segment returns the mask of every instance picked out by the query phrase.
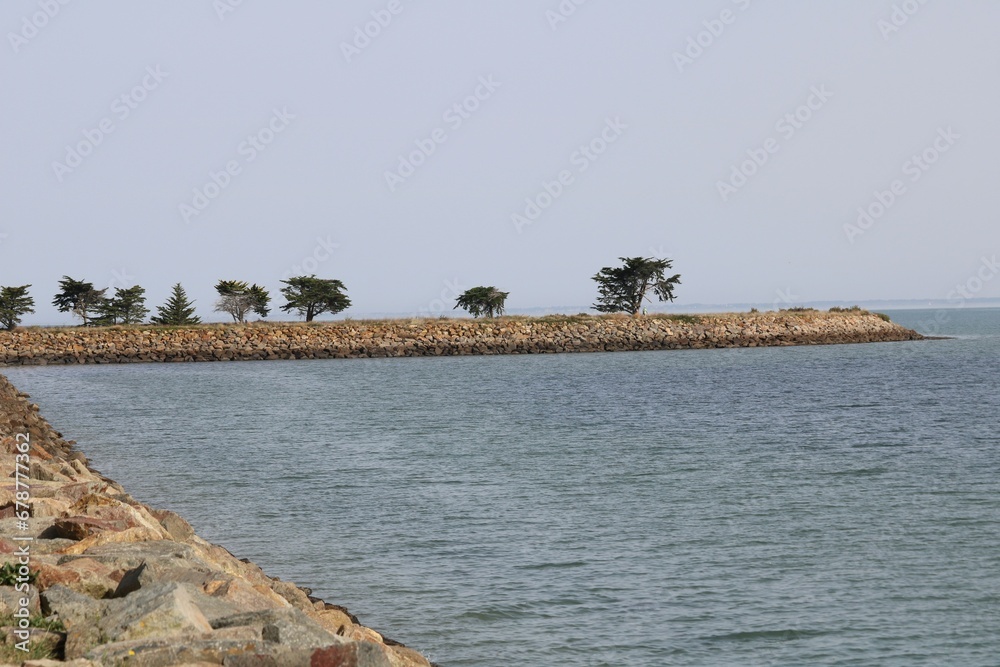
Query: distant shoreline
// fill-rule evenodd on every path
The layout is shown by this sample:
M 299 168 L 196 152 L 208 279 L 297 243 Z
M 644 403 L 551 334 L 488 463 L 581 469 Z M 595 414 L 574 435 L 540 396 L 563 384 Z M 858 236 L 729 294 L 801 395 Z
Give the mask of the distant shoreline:
M 620 315 L 586 315 L 533 317 L 511 316 L 494 319 L 447 319 L 351 320 L 306 324 L 302 323 L 205 324 L 187 327 L 145 326 L 28 328 L 0 332 L 0 366 L 307 359 L 528 354 L 842 344 L 925 340 L 923 336 L 890 321 L 886 316 L 864 311 L 826 312 L 803 310 L 799 311 L 689 315 L 658 314 L 636 317 Z

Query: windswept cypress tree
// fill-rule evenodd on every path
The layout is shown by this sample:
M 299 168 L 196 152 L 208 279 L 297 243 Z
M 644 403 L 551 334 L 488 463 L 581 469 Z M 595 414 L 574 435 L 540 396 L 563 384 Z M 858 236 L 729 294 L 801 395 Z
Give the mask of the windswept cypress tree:
M 29 313 L 34 313 L 34 300 L 28 293 L 29 285 L 22 286 L 9 286 L 0 287 L 0 326 L 8 330 L 13 330 L 20 322 L 23 315 Z
M 650 290 L 662 301 L 674 301 L 674 287 L 682 282 L 679 274 L 666 278 L 665 270 L 672 268 L 672 260 L 664 259 L 636 257 L 628 258 L 622 257 L 623 267 L 605 267 L 592 278 L 599 284 L 599 298 L 592 308 L 605 313 L 626 312 L 637 316 Z
M 220 280 L 215 287 L 220 297 L 216 304 L 215 312 L 225 312 L 230 314 L 235 322 L 242 324 L 246 322 L 246 315 L 254 311 L 262 317 L 266 317 L 269 312 L 270 295 L 265 288 L 256 284 L 251 285 L 244 281 Z
M 145 289 L 140 286 L 136 285 L 129 288 L 116 288 L 114 297 L 105 299 L 96 310 L 100 316 L 92 321 L 97 325 L 112 325 L 120 323 L 125 325 L 138 324 L 149 314 L 149 310 L 145 307 Z
M 73 279 L 65 275 L 59 282 L 60 291 L 55 297 L 53 304 L 61 312 L 71 312 L 82 319 L 84 327 L 91 324 L 91 314 L 94 310 L 99 308 L 104 301 L 107 289 L 96 290 L 92 283 Z
M 456 299 L 456 305 L 453 309 L 461 307 L 476 318 L 483 316 L 490 318 L 503 315 L 505 308 L 505 301 L 510 292 L 503 292 L 492 286 L 481 286 L 467 290 Z
M 172 295 L 163 306 L 157 308 L 158 314 L 150 319 L 152 323 L 162 325 L 191 325 L 200 323 L 200 318 L 194 315 L 195 309 L 192 302 L 188 298 L 181 284 L 177 283 L 173 287 Z

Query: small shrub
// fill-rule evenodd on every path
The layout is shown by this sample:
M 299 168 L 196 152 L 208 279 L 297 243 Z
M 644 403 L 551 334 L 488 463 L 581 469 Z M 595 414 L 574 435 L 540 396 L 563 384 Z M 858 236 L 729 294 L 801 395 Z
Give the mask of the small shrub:
M 0 569 L 0 585 L 7 586 L 13 586 L 20 582 L 18 580 L 18 565 L 12 562 L 7 562 Z M 27 578 L 28 583 L 33 583 L 37 577 L 38 571 L 28 573 Z
M 653 316 L 658 319 L 663 319 L 685 323 L 690 324 L 700 324 L 704 321 L 702 317 L 693 315 L 673 314 L 660 314 Z
M 35 643 L 29 643 L 27 652 L 20 650 L 14 646 L 4 645 L 0 645 L 0 664 L 12 664 L 16 665 L 28 660 L 37 660 L 54 659 L 58 657 L 55 652 L 51 651 L 48 647 Z
M 874 313 L 876 316 L 883 320 L 887 322 L 891 322 L 891 318 L 887 315 L 883 313 Z
M 828 312 L 835 313 L 859 313 L 866 312 L 859 305 L 855 305 L 847 308 L 837 306 L 830 308 Z
M 28 618 L 29 627 L 42 629 L 51 632 L 65 632 L 65 627 L 62 621 L 57 618 L 49 618 L 39 615 L 35 615 Z M 0 615 L 0 627 L 17 627 L 18 621 L 13 614 Z

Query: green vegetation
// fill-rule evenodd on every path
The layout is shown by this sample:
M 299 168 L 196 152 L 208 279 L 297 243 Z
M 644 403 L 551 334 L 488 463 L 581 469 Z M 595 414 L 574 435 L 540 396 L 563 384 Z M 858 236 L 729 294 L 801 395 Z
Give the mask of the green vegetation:
M 23 315 L 34 312 L 34 299 L 27 294 L 31 285 L 13 287 L 0 287 L 0 326 L 8 330 L 13 330 L 20 322 Z
M 315 278 L 315 275 L 295 277 L 282 281 L 287 286 L 280 290 L 288 302 L 280 308 L 286 312 L 293 310 L 304 316 L 306 322 L 312 322 L 314 317 L 326 312 L 333 313 L 339 313 L 351 306 L 351 302 L 345 293 L 347 289 L 340 280 Z
M 881 319 L 886 322 L 891 322 L 891 318 L 887 315 L 883 313 L 873 313 L 873 314 Z
M 177 283 L 173 286 L 171 295 L 163 306 L 157 307 L 157 315 L 151 318 L 152 324 L 179 326 L 199 324 L 201 319 L 194 315 L 195 309 L 192 303 L 188 298 L 181 284 Z
M 0 645 L 0 664 L 7 664 L 18 665 L 28 660 L 34 660 L 55 659 L 59 657 L 57 653 L 50 648 L 42 644 L 36 642 L 28 644 L 28 651 L 26 652 L 9 645 Z
M 461 307 L 476 318 L 483 316 L 491 318 L 504 315 L 505 301 L 510 292 L 503 292 L 492 286 L 479 286 L 466 291 L 456 299 L 455 309 Z
M 662 319 L 680 322 L 690 324 L 699 324 L 703 322 L 703 318 L 694 315 L 672 314 L 657 314 L 650 317 L 657 319 Z
M 20 583 L 18 579 L 20 575 L 18 573 L 19 566 L 13 562 L 9 562 L 0 567 L 0 586 L 13 586 Z M 28 583 L 34 583 L 38 573 L 35 571 L 28 574 L 26 578 Z
M 266 289 L 256 284 L 251 285 L 244 281 L 220 280 L 215 288 L 220 297 L 216 304 L 215 312 L 225 312 L 231 315 L 236 323 L 245 323 L 247 314 L 254 312 L 265 318 L 269 312 L 270 296 Z
M 675 287 L 681 284 L 680 273 L 667 277 L 667 270 L 672 268 L 673 260 L 651 257 L 620 257 L 621 266 L 603 268 L 590 279 L 598 283 L 598 296 L 592 308 L 603 315 L 552 315 L 539 317 L 517 316 L 517 320 L 551 323 L 580 323 L 592 317 L 647 314 L 642 304 L 653 299 L 650 291 L 661 302 L 675 301 Z M 63 276 L 52 304 L 61 312 L 71 313 L 82 321 L 83 326 L 140 326 L 149 314 L 144 287 L 116 288 L 113 297 L 105 297 L 107 289 L 97 290 L 92 283 Z M 314 274 L 283 279 L 281 293 L 287 302 L 279 308 L 286 313 L 294 312 L 303 317 L 306 324 L 318 326 L 314 319 L 323 314 L 337 314 L 351 307 L 352 303 L 341 280 L 317 278 Z M 246 325 L 248 316 L 254 312 L 264 318 L 269 315 L 271 296 L 264 287 L 244 281 L 221 280 L 214 286 L 219 295 L 214 311 L 228 313 L 236 324 Z M 175 283 L 170 296 L 148 323 L 160 327 L 225 326 L 221 324 L 202 324 L 181 283 Z M 462 308 L 474 317 L 492 319 L 504 317 L 508 294 L 493 286 L 480 286 L 467 290 L 457 298 L 454 309 Z M 28 292 L 31 285 L 0 287 L 0 329 L 12 330 L 20 326 L 22 317 L 35 311 L 35 302 Z M 831 306 L 829 313 L 873 314 L 891 323 L 889 316 L 854 306 Z M 705 317 L 659 313 L 647 316 L 692 324 L 705 323 Z M 801 315 L 820 312 L 815 308 L 795 306 L 779 309 L 780 314 Z M 351 323 L 355 325 L 384 324 L 393 320 L 365 320 Z M 268 326 L 267 322 L 257 321 L 253 326 Z M 751 308 L 749 314 L 760 314 L 758 308 Z M 433 319 L 448 320 L 443 314 Z
M 99 308 L 105 299 L 106 289 L 96 291 L 92 283 L 73 279 L 65 275 L 59 282 L 60 292 L 56 294 L 52 304 L 61 312 L 71 312 L 82 320 L 84 326 L 90 325 L 90 313 Z
M 95 309 L 98 314 L 93 323 L 104 326 L 118 324 L 130 325 L 142 323 L 149 311 L 145 306 L 145 289 L 137 285 L 129 288 L 116 288 L 114 297 L 103 300 Z
M 27 652 L 8 644 L 0 644 L 0 664 L 21 664 L 24 660 L 57 659 L 62 657 L 61 650 L 43 641 L 29 641 Z M 61 620 L 55 618 L 48 618 L 41 615 L 35 615 L 28 618 L 28 627 L 35 628 L 55 633 L 63 633 L 67 630 Z M 19 619 L 12 614 L 0 615 L 0 627 L 19 627 Z
M 52 632 L 65 632 L 65 625 L 57 618 L 49 618 L 39 615 L 35 615 L 28 618 L 29 627 L 37 628 Z M 0 615 L 0 627 L 16 627 L 18 622 L 12 613 L 4 615 Z
M 608 313 L 623 312 L 638 315 L 650 289 L 662 301 L 673 301 L 675 297 L 673 291 L 675 286 L 681 283 L 679 273 L 667 279 L 664 272 L 672 266 L 672 260 L 640 257 L 626 258 L 622 257 L 623 267 L 605 267 L 592 278 L 598 283 L 599 296 L 593 308 L 601 312 Z

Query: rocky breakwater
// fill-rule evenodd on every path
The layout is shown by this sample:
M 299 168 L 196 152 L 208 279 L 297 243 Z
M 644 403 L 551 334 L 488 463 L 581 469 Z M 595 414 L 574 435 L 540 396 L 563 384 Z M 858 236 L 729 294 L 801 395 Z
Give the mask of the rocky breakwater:
M 89 468 L 86 458 L 39 416 L 37 407 L 0 375 L 0 599 L 0 664 L 51 665 L 68 661 L 74 665 L 132 665 L 150 667 L 181 664 L 251 666 L 429 667 L 430 663 L 417 653 L 360 624 L 347 610 L 311 597 L 310 591 L 265 575 L 259 567 L 199 538 L 188 523 L 172 512 L 153 509 L 131 498 L 121 486 Z
M 0 365 L 205 361 L 322 358 L 397 357 L 687 349 L 882 342 L 921 339 L 920 335 L 876 314 L 859 311 L 841 313 L 806 311 L 694 316 L 554 316 L 538 318 L 505 317 L 494 320 L 436 319 L 294 324 L 207 325 L 187 328 L 150 327 L 72 328 L 30 328 L 0 333 Z

